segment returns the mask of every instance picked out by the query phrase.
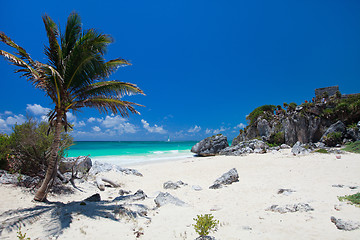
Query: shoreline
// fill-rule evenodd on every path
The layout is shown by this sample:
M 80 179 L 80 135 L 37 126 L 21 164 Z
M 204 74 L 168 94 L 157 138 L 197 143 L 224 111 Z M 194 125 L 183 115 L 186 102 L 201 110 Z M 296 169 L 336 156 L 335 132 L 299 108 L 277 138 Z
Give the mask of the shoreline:
M 337 159 L 335 154 L 310 153 L 306 155 L 294 156 L 289 149 L 274 153 L 256 154 L 241 156 L 222 156 L 202 157 L 128 165 L 142 173 L 143 177 L 121 174 L 111 171 L 98 175 L 108 177 L 121 184 L 121 188 L 107 188 L 101 192 L 93 183 L 93 179 L 83 183 L 77 182 L 77 186 L 82 190 L 69 195 L 49 195 L 49 201 L 61 202 L 65 204 L 56 208 L 59 215 L 44 215 L 31 224 L 27 223 L 22 228 L 22 233 L 26 232 L 28 237 L 46 239 L 47 230 L 45 222 L 54 222 L 62 223 L 58 235 L 58 239 L 86 238 L 91 239 L 113 239 L 121 235 L 123 239 L 135 239 L 135 232 L 141 232 L 139 239 L 195 239 L 197 235 L 192 226 L 196 215 L 210 213 L 221 222 L 217 232 L 209 234 L 217 239 L 235 240 L 242 239 L 354 239 L 360 238 L 360 229 L 349 231 L 341 231 L 330 221 L 332 216 L 346 220 L 360 221 L 360 208 L 338 200 L 337 197 L 357 193 L 360 189 L 360 154 L 348 153 L 341 154 L 341 159 Z M 27 207 L 48 206 L 44 204 L 31 202 L 33 195 L 20 189 L 0 185 L 4 197 L 0 200 L 1 220 L 4 221 L 4 213 L 10 210 Z M 148 207 L 146 216 L 132 219 L 124 218 L 115 219 L 112 208 L 117 206 L 134 207 L 140 204 Z M 232 168 L 236 168 L 239 174 L 239 181 L 218 189 L 209 189 L 215 180 Z M 154 209 L 155 205 L 154 200 L 159 192 L 167 192 L 185 202 L 188 206 L 181 207 L 170 204 Z M 314 211 L 281 213 L 266 210 L 273 205 L 282 205 L 304 203 L 312 207 Z M 124 203 L 115 199 L 119 198 L 119 189 L 129 191 L 133 194 L 140 189 L 148 196 L 143 200 Z M 100 193 L 101 203 L 89 203 L 81 208 L 78 202 L 95 193 Z M 176 189 L 164 189 L 162 184 L 168 181 L 180 181 L 189 184 Z M 16 238 L 16 229 L 9 233 L 5 231 L 0 236 L 10 240 Z M 290 189 L 294 191 L 287 194 L 278 194 L 279 189 Z M 192 189 L 195 184 L 203 189 L 199 191 Z M 337 185 L 345 187 L 333 187 Z

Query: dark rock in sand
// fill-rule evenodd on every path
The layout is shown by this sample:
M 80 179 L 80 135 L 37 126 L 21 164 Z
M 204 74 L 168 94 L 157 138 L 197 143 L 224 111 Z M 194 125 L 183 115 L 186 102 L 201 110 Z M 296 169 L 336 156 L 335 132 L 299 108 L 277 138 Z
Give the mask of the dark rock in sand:
M 221 134 L 220 134 L 209 137 L 202 140 L 196 144 L 191 148 L 191 152 L 195 153 L 200 156 L 213 156 L 217 154 L 223 149 L 229 146 L 228 142 L 226 137 Z
M 164 189 L 176 189 L 181 187 L 182 186 L 188 185 L 187 184 L 181 181 L 174 182 L 170 181 L 168 181 L 164 183 L 163 186 Z
M 355 230 L 359 228 L 360 228 L 360 222 L 351 221 L 351 220 L 346 221 L 338 218 L 338 219 L 332 216 L 331 218 L 331 222 L 333 222 L 339 230 L 350 231 Z
M 97 202 L 101 201 L 101 197 L 100 194 L 96 193 L 98 194 L 95 194 L 83 200 L 83 201 L 92 202 Z

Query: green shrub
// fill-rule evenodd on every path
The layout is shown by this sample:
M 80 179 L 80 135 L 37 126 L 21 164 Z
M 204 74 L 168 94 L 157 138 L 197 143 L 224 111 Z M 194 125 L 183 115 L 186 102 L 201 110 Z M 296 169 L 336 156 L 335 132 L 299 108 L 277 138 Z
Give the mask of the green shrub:
M 331 133 L 330 133 L 326 136 L 325 136 L 323 140 L 326 145 L 332 147 L 336 146 L 337 144 L 341 144 L 342 138 L 342 133 L 340 132 L 333 132 Z
M 32 176 L 37 174 L 46 168 L 48 159 L 49 159 L 51 146 L 53 142 L 54 136 L 52 132 L 48 134 L 49 124 L 44 122 L 38 123 L 30 118 L 24 123 L 20 125 L 16 124 L 13 128 L 13 132 L 10 134 L 9 141 L 10 156 L 7 160 L 8 170 L 15 172 L 20 172 L 23 174 Z M 59 158 L 64 157 L 66 149 L 72 145 L 73 140 L 68 134 L 62 133 L 60 147 Z M 1 151 L 1 156 L 7 153 L 1 149 Z
M 342 149 L 345 151 L 357 153 L 360 153 L 360 141 L 356 141 L 356 142 L 346 144 L 345 148 Z
M 11 152 L 11 145 L 12 145 L 10 136 L 9 136 L 6 134 L 0 134 L 0 169 L 7 169 L 8 167 L 7 160 L 10 156 Z
M 279 146 L 284 143 L 285 143 L 285 136 L 284 132 L 278 132 L 276 133 L 271 135 L 269 141 L 269 142 L 271 145 L 272 146 Z
M 17 232 L 17 238 L 20 240 L 32 240 L 28 237 L 26 237 L 26 233 L 23 234 L 21 231 L 21 227 L 20 227 Z
M 314 152 L 321 153 L 325 153 L 325 154 L 329 152 L 325 149 L 319 149 Z
M 338 197 L 339 201 L 349 201 L 353 204 L 355 204 L 355 205 L 360 207 L 360 192 L 352 195 L 347 195 Z
M 297 106 L 297 104 L 293 102 L 288 105 L 288 109 L 286 109 L 290 112 L 295 111 L 295 110 Z
M 196 221 L 196 224 L 193 224 L 195 231 L 201 236 L 207 236 L 210 232 L 211 231 L 215 231 L 219 223 L 219 221 L 214 219 L 214 217 L 210 214 L 207 214 L 203 215 L 197 215 L 197 218 L 192 219 Z
M 249 124 L 253 124 L 258 118 L 258 117 L 268 115 L 273 115 L 275 110 L 276 110 L 276 106 L 274 105 L 264 105 L 259 107 L 258 107 L 253 110 L 246 118 L 249 122 Z

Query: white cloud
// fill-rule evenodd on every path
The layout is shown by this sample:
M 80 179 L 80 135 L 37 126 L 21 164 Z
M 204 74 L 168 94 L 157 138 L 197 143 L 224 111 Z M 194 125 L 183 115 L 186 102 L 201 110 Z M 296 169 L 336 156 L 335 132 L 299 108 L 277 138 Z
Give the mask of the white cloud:
M 86 126 L 85 122 L 84 121 L 81 121 L 76 123 L 75 124 L 76 127 L 81 127 Z
M 246 127 L 246 125 L 242 123 L 238 124 L 238 125 L 233 128 L 235 129 L 240 128 L 241 129 Z
M 101 128 L 97 126 L 94 126 L 92 129 L 94 130 L 92 131 L 99 132 L 101 131 Z
M 227 128 L 225 128 L 222 126 L 218 129 L 213 130 L 214 135 L 215 134 L 219 134 L 217 133 L 223 132 L 227 130 Z
M 212 131 L 212 130 L 207 128 L 205 132 L 206 134 L 210 134 Z
M 106 116 L 105 119 L 97 119 L 97 121 L 101 122 L 101 123 L 104 127 L 109 129 L 116 130 L 119 134 L 128 133 L 135 133 L 138 131 L 137 130 L 136 126 L 128 122 L 128 120 L 119 116 L 112 115 L 110 116 Z
M 40 106 L 42 105 L 36 104 L 32 104 L 34 105 L 28 104 L 27 105 L 26 110 L 30 112 L 35 115 L 47 115 L 51 109 Z
M 0 118 L 0 131 L 6 131 L 6 132 L 10 130 L 10 129 L 5 120 Z
M 5 111 L 4 114 L 7 115 L 11 115 L 14 114 L 10 111 Z
M 21 114 L 18 115 L 10 116 L 6 119 L 6 124 L 11 125 L 17 124 L 21 124 L 25 122 L 26 120 L 26 118 Z
M 91 117 L 86 121 L 90 123 L 91 123 L 97 120 L 93 117 Z
M 196 125 L 194 127 L 189 129 L 188 132 L 191 133 L 196 133 L 200 131 L 201 129 L 201 127 Z
M 68 112 L 66 113 L 67 119 L 69 122 L 75 122 L 76 120 L 76 116 L 70 112 Z
M 162 126 L 157 126 L 156 124 L 152 127 L 150 126 L 148 122 L 142 119 L 141 121 L 143 125 L 143 126 L 148 132 L 155 133 L 166 134 L 167 132 L 168 131 L 164 130 Z

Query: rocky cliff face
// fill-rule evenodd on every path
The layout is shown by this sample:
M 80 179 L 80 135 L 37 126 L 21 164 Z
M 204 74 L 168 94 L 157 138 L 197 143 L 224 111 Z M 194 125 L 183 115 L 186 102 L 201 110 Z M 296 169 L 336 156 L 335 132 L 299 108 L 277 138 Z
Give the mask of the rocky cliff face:
M 270 143 L 294 145 L 298 141 L 302 143 L 316 143 L 323 139 L 324 134 L 329 133 L 327 131 L 336 121 L 323 115 L 326 106 L 319 104 L 312 107 L 297 107 L 295 111 L 289 112 L 282 111 L 281 113 L 275 114 L 269 117 L 269 115 L 263 116 L 259 116 L 255 122 L 250 125 L 235 138 L 232 143 L 232 147 L 242 142 L 251 140 L 257 138 Z M 347 138 L 353 140 L 359 140 L 359 130 L 355 128 L 341 130 L 342 138 Z M 343 123 L 339 125 L 346 127 Z M 348 134 L 345 133 L 347 130 Z

